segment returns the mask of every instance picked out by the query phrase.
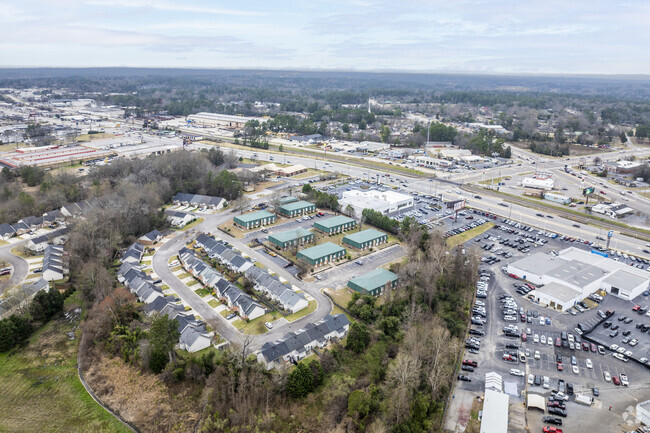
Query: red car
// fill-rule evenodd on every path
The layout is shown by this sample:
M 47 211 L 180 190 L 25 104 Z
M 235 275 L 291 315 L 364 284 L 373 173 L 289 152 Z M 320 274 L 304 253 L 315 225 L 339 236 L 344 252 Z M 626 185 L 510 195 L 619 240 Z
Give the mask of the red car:
M 636 311 L 635 312 L 637 311 L 641 308 L 640 305 L 635 305 L 632 309 L 632 311 Z
M 559 371 L 563 371 L 563 366 L 562 362 L 557 362 L 557 370 Z
M 556 347 L 560 347 L 561 345 L 561 341 L 560 337 L 557 337 L 555 340 L 555 345 Z
M 605 192 L 601 190 L 600 193 L 601 194 L 606 195 L 606 193 Z
M 582 345 L 583 350 L 585 351 L 589 351 L 589 345 L 585 342 L 583 342 Z
M 555 427 L 549 426 L 544 426 L 543 429 L 543 433 L 562 433 L 562 429 L 559 429 Z
M 462 364 L 474 367 L 478 367 L 478 363 L 475 361 L 467 360 L 463 360 Z
M 612 376 L 612 381 L 615 385 L 619 386 L 621 384 L 620 380 L 618 376 Z
M 596 352 L 597 350 L 597 346 L 593 343 L 592 342 L 590 346 L 591 352 Z
M 527 335 L 524 331 L 524 333 L 522 333 L 521 338 L 523 342 L 526 342 L 527 340 Z
M 320 216 L 324 216 L 325 214 L 322 212 L 318 212 L 319 217 Z

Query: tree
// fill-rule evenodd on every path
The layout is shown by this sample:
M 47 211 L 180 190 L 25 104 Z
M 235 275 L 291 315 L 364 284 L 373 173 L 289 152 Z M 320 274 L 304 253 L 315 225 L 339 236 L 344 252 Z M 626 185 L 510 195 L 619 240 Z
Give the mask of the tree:
M 30 307 L 30 312 L 34 320 L 39 321 L 46 321 L 62 310 L 64 299 L 60 292 L 56 288 L 52 288 L 47 292 L 43 291 L 39 291 L 34 298 Z
M 314 377 L 311 368 L 304 362 L 299 362 L 289 374 L 286 386 L 287 391 L 292 397 L 297 398 L 303 397 L 305 396 L 314 389 Z
M 240 212 L 240 214 L 243 214 L 250 207 L 251 201 L 250 199 L 244 196 L 240 196 L 232 202 L 233 208 Z
M 11 315 L 8 320 L 13 324 L 14 328 L 14 336 L 15 344 L 19 345 L 26 341 L 33 332 L 33 328 L 27 317 L 20 315 Z
M 166 313 L 165 315 L 158 315 L 153 318 L 149 334 L 149 341 L 153 349 L 152 354 L 158 351 L 162 352 L 164 354 L 168 354 L 171 362 L 173 355 L 173 349 L 180 336 L 178 329 L 179 324 L 177 319 L 170 319 Z
M 359 323 L 353 323 L 350 327 L 347 339 L 346 348 L 358 354 L 363 352 L 369 344 L 370 340 L 370 335 L 367 328 L 365 324 Z
M 354 213 L 354 207 L 350 204 L 348 204 L 345 208 L 345 213 L 351 218 Z
M 362 390 L 355 390 L 349 395 L 348 400 L 348 416 L 355 417 L 362 419 L 369 413 L 370 409 L 370 404 L 371 400 L 367 393 Z
M 429 130 L 429 141 L 452 142 L 459 132 L 452 126 L 447 126 L 441 123 L 434 122 L 430 125 Z
M 7 319 L 2 319 L 0 322 L 0 352 L 5 352 L 13 348 L 16 342 L 14 334 L 15 332 L 15 328 L 14 323 Z
M 342 131 L 345 133 L 349 133 L 350 131 L 350 125 L 348 123 L 344 123 L 342 126 Z
M 169 360 L 167 355 L 164 351 L 154 348 L 149 356 L 149 367 L 155 374 L 159 374 L 166 366 Z
M 389 127 L 387 126 L 389 125 L 383 125 L 380 131 L 380 135 L 382 142 L 386 143 L 387 142 L 389 137 L 390 137 L 391 132 Z

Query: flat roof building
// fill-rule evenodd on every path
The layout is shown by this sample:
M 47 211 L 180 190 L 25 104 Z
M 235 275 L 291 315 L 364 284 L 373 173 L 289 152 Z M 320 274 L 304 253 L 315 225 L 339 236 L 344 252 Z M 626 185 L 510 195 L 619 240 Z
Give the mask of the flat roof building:
M 480 433 L 507 433 L 508 427 L 509 395 L 495 391 L 490 389 L 486 389 L 483 407 Z
M 319 266 L 342 259 L 347 253 L 346 249 L 331 242 L 328 242 L 309 248 L 298 251 L 296 257 L 313 266 Z
M 256 120 L 262 123 L 268 122 L 269 118 L 259 117 L 252 117 L 203 112 L 187 116 L 188 123 L 192 123 L 210 127 L 219 127 L 240 129 L 243 128 L 248 121 Z
M 293 196 L 284 196 L 286 197 L 281 197 L 278 201 L 278 202 L 280 205 L 284 205 L 290 203 L 299 201 L 297 200 L 299 199 Z
M 378 296 L 384 293 L 385 289 L 391 288 L 395 288 L 398 282 L 398 276 L 392 272 L 382 268 L 378 268 L 374 270 L 354 278 L 348 281 L 348 287 L 362 294 L 368 294 L 374 296 Z
M 332 217 L 320 220 L 314 223 L 313 227 L 322 232 L 329 235 L 340 233 L 347 230 L 354 228 L 356 225 L 356 221 L 352 218 L 347 217 L 342 215 Z
M 387 242 L 388 238 L 388 235 L 375 229 L 371 228 L 365 230 L 344 236 L 342 242 L 358 250 L 364 250 Z
M 280 248 L 284 249 L 296 245 L 302 245 L 308 243 L 314 242 L 314 233 L 301 227 L 297 227 L 297 228 L 273 234 L 269 236 L 269 242 L 270 242 Z
M 613 295 L 626 299 L 632 300 L 648 289 L 650 281 L 650 271 L 629 266 L 598 254 L 571 247 L 559 252 L 557 257 L 539 252 L 508 265 L 507 272 L 542 286 L 537 288 L 532 294 L 536 301 L 550 305 L 559 310 L 565 310 L 598 290 L 603 290 Z
M 350 204 L 355 209 L 355 215 L 360 216 L 363 210 L 367 208 L 375 210 L 385 214 L 398 211 L 400 209 L 411 207 L 414 205 L 413 197 L 409 195 L 404 194 L 389 190 L 385 191 L 375 190 L 369 190 L 365 191 L 359 190 L 352 190 L 350 191 L 344 191 L 339 202 L 343 208 Z
M 276 221 L 276 216 L 270 212 L 263 210 L 253 212 L 233 217 L 233 220 L 236 225 L 244 229 L 249 229 L 263 226 L 275 223 Z
M 279 207 L 279 213 L 287 217 L 293 217 L 315 212 L 316 210 L 316 205 L 312 203 L 305 201 L 297 201 L 284 204 Z

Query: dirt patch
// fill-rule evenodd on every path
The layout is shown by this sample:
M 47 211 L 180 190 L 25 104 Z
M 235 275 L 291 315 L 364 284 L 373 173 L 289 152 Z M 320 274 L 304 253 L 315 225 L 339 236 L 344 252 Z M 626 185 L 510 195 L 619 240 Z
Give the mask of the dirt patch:
M 168 386 L 160 381 L 154 374 L 142 373 L 139 369 L 126 364 L 121 359 L 109 357 L 95 349 L 91 355 L 92 361 L 88 370 L 83 374 L 88 384 L 103 402 L 122 417 L 135 425 L 143 432 L 173 431 L 178 432 L 192 432 L 200 416 L 200 388 L 189 383 Z

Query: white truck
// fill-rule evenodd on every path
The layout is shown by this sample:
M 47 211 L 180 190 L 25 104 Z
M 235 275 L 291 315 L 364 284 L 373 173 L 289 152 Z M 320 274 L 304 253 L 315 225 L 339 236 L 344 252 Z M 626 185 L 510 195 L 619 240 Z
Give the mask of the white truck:
M 576 393 L 575 396 L 575 402 L 581 404 L 585 405 L 590 406 L 593 404 L 593 397 L 586 395 L 587 394 Z

